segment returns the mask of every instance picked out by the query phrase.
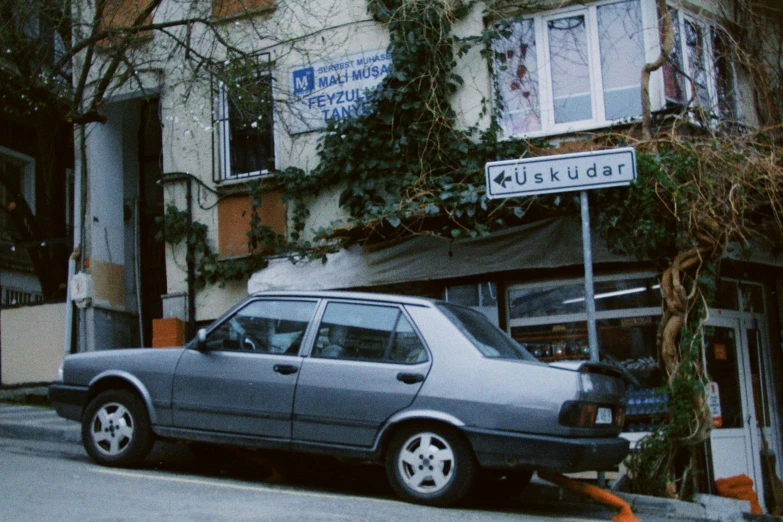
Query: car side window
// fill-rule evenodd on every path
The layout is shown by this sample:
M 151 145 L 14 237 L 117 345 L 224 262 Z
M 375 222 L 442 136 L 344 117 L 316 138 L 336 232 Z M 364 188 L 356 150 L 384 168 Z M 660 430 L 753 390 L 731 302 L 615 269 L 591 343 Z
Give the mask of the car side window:
M 306 329 L 313 315 L 316 305 L 315 301 L 273 300 L 256 300 L 249 303 L 235 313 L 207 335 L 207 349 L 225 351 L 246 351 L 277 354 L 294 355 L 298 353 Z
M 312 354 L 315 358 L 328 358 L 403 363 L 419 363 L 427 360 L 427 353 L 421 341 L 408 320 L 398 307 L 329 302 L 318 330 L 318 334 Z

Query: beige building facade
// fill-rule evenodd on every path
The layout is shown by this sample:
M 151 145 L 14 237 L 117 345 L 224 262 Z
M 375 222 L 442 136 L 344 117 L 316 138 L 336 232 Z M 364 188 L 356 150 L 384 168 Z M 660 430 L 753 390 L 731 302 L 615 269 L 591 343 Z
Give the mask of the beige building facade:
M 192 328 L 213 320 L 250 291 L 328 288 L 386 290 L 436 297 L 478 308 L 543 361 L 578 360 L 588 357 L 581 233 L 578 221 L 558 219 L 519 226 L 480 239 L 451 241 L 427 236 L 368 248 L 356 246 L 327 255 L 327 260 L 292 262 L 286 257 L 272 257 L 269 266 L 248 278 L 200 287 L 194 283 L 193 264 L 184 243 L 162 245 L 151 240 L 169 205 L 183 212 L 189 223 L 200 223 L 219 260 L 241 257 L 252 197 L 246 185 L 252 180 L 263 183 L 261 222 L 285 237 L 293 231 L 293 213 L 275 180 L 275 173 L 291 167 L 310 173 L 319 163 L 318 145 L 330 120 L 352 118 L 372 109 L 367 94 L 393 72 L 388 28 L 370 15 L 364 0 L 310 2 L 280 1 L 219 2 L 163 0 L 151 16 L 154 23 L 191 18 L 211 21 L 173 26 L 167 35 L 156 30 L 140 48 L 146 64 L 142 74 L 118 88 L 103 109 L 108 122 L 88 125 L 84 132 L 82 172 L 84 176 L 84 252 L 78 270 L 88 277 L 90 291 L 77 297 L 77 351 L 143 344 L 150 347 L 152 319 L 178 316 Z M 555 145 L 581 133 L 600 134 L 640 123 L 643 111 L 641 69 L 661 54 L 658 2 L 652 0 L 601 0 L 593 2 L 535 2 L 478 4 L 454 25 L 454 33 L 464 39 L 481 36 L 488 27 L 501 28 L 488 47 L 473 46 L 457 59 L 455 71 L 464 81 L 451 104 L 461 127 L 486 129 L 496 117 L 501 138 L 549 139 Z M 759 246 L 749 256 L 729 255 L 710 317 L 710 335 L 704 339 L 705 365 L 711 375 L 715 423 L 708 449 L 711 479 L 747 473 L 764 497 L 762 457 L 771 450 L 779 472 L 783 469 L 780 417 L 783 366 L 781 362 L 782 259 Z M 750 79 L 725 56 L 724 48 L 731 45 L 725 4 L 718 1 L 668 2 L 674 37 L 670 63 L 650 73 L 649 104 L 654 115 L 709 113 L 707 126 L 729 124 L 752 128 L 760 124 Z M 640 386 L 630 390 L 625 436 L 636 442 L 648 433 L 660 402 L 661 375 L 656 358 L 656 329 L 661 316 L 659 276 L 649 264 L 610 252 L 601 238 L 594 238 L 595 297 L 601 358 L 621 364 L 638 378 Z M 339 203 L 340 190 L 332 187 L 311 199 L 301 241 L 312 239 L 312 231 L 348 217 Z M 246 106 L 248 95 L 271 103 Z M 187 53 L 180 42 L 191 42 Z

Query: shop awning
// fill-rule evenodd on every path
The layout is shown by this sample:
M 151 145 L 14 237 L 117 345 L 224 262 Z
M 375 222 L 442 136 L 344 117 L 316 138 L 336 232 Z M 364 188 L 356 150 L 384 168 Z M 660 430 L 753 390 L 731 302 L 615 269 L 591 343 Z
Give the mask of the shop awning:
M 583 264 L 581 224 L 578 216 L 564 218 L 554 218 L 503 230 L 481 238 L 452 240 L 434 236 L 423 236 L 366 247 L 356 245 L 327 256 L 327 263 L 320 260 L 302 260 L 294 264 L 287 258 L 271 259 L 268 267 L 252 275 L 248 282 L 248 293 L 270 290 L 320 290 L 378 286 L 409 282 L 439 280 L 525 269 L 555 268 Z M 630 262 L 636 258 L 615 255 L 609 251 L 604 241 L 593 236 L 593 263 Z

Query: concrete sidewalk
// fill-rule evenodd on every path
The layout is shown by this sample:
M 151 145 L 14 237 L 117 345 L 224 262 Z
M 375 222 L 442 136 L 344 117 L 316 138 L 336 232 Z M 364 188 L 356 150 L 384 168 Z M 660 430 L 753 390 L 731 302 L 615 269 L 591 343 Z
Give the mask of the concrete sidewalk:
M 81 428 L 79 423 L 59 417 L 54 410 L 47 406 L 45 385 L 36 388 L 0 389 L 0 437 L 81 444 Z M 622 498 L 629 503 L 635 515 L 642 520 L 652 519 L 659 520 L 734 522 L 747 520 L 769 522 L 783 522 L 783 518 L 767 515 L 750 515 L 748 502 L 701 494 L 694 503 L 649 496 L 617 493 Z M 598 506 L 584 498 L 534 476 L 533 480 L 522 496 L 541 502 L 588 504 L 594 508 Z
M 31 406 L 22 404 L 6 403 L 0 403 L 0 437 L 42 440 L 56 442 L 81 443 L 81 429 L 79 423 L 59 417 L 53 409 L 42 406 Z

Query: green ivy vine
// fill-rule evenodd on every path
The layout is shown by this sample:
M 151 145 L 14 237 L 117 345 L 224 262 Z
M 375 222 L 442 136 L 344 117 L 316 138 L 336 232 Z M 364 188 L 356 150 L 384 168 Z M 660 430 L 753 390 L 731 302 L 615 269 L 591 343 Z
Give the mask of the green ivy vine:
M 255 182 L 249 184 L 251 195 L 250 229 L 248 233 L 248 255 L 229 259 L 221 259 L 212 247 L 208 235 L 208 227 L 199 221 L 190 221 L 187 211 L 178 209 L 174 204 L 167 204 L 164 215 L 155 219 L 158 229 L 156 240 L 174 245 L 181 244 L 186 245 L 186 263 L 193 262 L 195 266 L 195 282 L 198 288 L 216 284 L 222 285 L 230 281 L 246 280 L 249 275 L 268 266 L 267 255 L 291 251 L 290 244 L 284 236 L 276 233 L 268 226 L 262 224 L 258 211 L 262 204 L 263 193 L 260 183 Z

